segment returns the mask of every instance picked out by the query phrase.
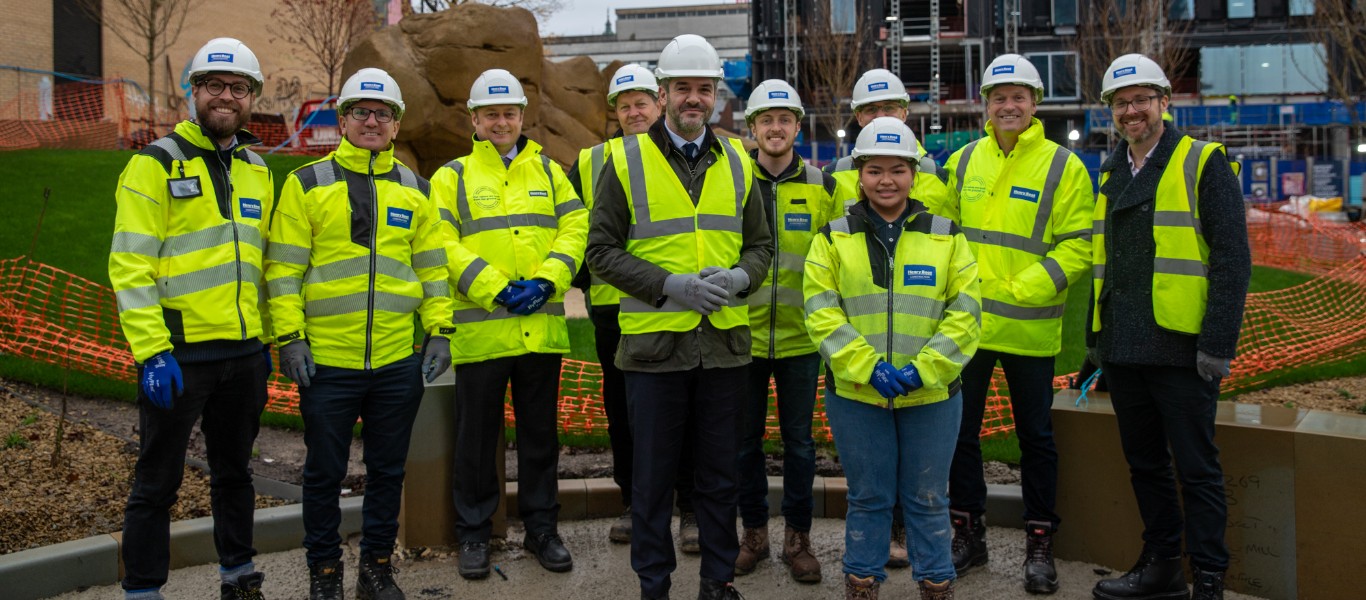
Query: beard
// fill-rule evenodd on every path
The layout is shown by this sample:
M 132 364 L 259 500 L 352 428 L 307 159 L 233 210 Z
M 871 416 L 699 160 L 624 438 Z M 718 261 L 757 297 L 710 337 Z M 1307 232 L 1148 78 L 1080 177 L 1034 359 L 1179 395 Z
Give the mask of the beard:
M 677 129 L 676 133 L 689 137 L 693 136 L 701 132 L 706 125 L 712 115 L 713 109 L 704 109 L 701 118 L 686 118 L 682 116 L 682 107 L 674 105 L 670 105 L 667 110 L 667 115 L 669 120 Z
M 1145 120 L 1143 128 L 1136 135 L 1130 135 L 1121 128 L 1120 133 L 1122 138 L 1126 140 L 1131 146 L 1143 143 L 1153 138 L 1158 132 L 1159 127 L 1161 123 L 1161 119 L 1154 121 Z
M 245 127 L 250 117 L 250 103 L 245 107 L 236 102 L 214 102 L 215 98 L 196 105 L 197 120 L 207 135 L 215 140 L 220 140 L 230 138 Z M 221 114 L 214 111 L 218 107 L 224 107 L 237 111 L 231 114 Z

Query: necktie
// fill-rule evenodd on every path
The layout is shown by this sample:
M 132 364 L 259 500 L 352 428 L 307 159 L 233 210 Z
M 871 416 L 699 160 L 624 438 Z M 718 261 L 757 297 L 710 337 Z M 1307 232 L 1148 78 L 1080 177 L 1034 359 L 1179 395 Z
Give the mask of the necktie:
M 510 165 L 512 161 L 512 159 L 506 156 L 502 156 L 502 161 L 505 166 L 506 167 L 510 167 Z
M 698 153 L 698 145 L 693 142 L 688 142 L 683 145 L 684 152 L 687 159 L 691 160 L 696 158 Z

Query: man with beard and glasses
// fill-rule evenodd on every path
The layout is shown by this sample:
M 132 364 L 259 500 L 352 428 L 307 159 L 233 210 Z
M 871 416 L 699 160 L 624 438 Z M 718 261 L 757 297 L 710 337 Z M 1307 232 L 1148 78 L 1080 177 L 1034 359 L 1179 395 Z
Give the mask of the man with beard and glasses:
M 138 369 L 140 451 L 126 508 L 121 548 L 125 573 L 122 585 L 128 600 L 162 599 L 160 588 L 167 582 L 170 553 L 170 507 L 175 503 L 184 468 L 187 443 L 200 417 L 210 471 L 211 503 L 223 598 L 260 598 L 264 575 L 254 570 L 253 525 L 255 495 L 249 462 L 266 400 L 266 380 L 271 371 L 261 266 L 274 202 L 272 175 L 260 157 L 247 148 L 260 141 L 243 128 L 264 82 L 254 53 L 235 38 L 209 40 L 194 56 L 189 71 L 197 120 L 178 123 L 172 133 L 151 143 L 128 162 L 115 191 L 117 208 L 108 272 L 116 293 L 120 322 Z
M 683 444 L 692 436 L 695 477 L 694 503 L 698 519 L 701 551 L 699 600 L 736 599 L 739 595 L 732 585 L 739 540 L 735 532 L 739 411 L 745 391 L 751 344 L 746 296 L 764 281 L 772 244 L 761 203 L 750 199 L 755 182 L 752 165 L 738 140 L 721 140 L 708 128 L 723 67 L 715 49 L 701 36 L 686 34 L 673 39 L 661 53 L 656 71 L 667 115 L 645 133 L 616 138 L 595 192 L 587 257 L 594 274 L 621 291 L 619 324 L 623 333 L 615 364 L 624 371 L 628 408 L 634 440 L 631 561 L 645 599 L 668 598 L 676 558 L 669 530 L 673 490 Z
M 1087 338 L 1088 352 L 1105 373 L 1136 500 L 1144 526 L 1142 554 L 1132 569 L 1121 576 L 1097 582 L 1092 595 L 1103 600 L 1185 598 L 1188 594 L 1182 561 L 1182 540 L 1193 571 L 1194 600 L 1221 600 L 1229 555 L 1225 540 L 1227 508 L 1218 448 L 1214 441 L 1216 408 L 1221 380 L 1228 375 L 1240 331 L 1251 266 L 1241 186 L 1221 144 L 1193 139 L 1163 121 L 1172 87 L 1159 65 L 1144 55 L 1130 54 L 1116 59 L 1103 74 L 1102 99 L 1109 106 L 1122 141 L 1101 168 L 1101 183 L 1093 217 L 1093 300 Z
M 744 530 L 735 567 L 737 576 L 751 573 L 759 560 L 770 556 L 767 468 L 763 447 L 771 380 L 776 388 L 779 426 L 783 447 L 783 491 L 782 510 L 785 526 L 780 557 L 796 581 L 813 584 L 821 580 L 820 564 L 811 549 L 810 532 L 813 514 L 812 486 L 815 473 L 815 447 L 812 435 L 812 419 L 821 358 L 804 322 L 803 275 L 806 255 L 816 234 L 841 208 L 832 195 L 836 187 L 835 178 L 807 164 L 793 151 L 804 110 L 796 90 L 783 80 L 766 80 L 754 88 L 746 109 L 746 121 L 758 145 L 750 154 L 756 168 L 758 196 L 766 211 L 773 241 L 771 259 L 762 285 L 749 298 L 753 361 L 749 367 L 749 381 L 741 414 L 741 437 L 738 457 L 740 482 L 739 510 Z

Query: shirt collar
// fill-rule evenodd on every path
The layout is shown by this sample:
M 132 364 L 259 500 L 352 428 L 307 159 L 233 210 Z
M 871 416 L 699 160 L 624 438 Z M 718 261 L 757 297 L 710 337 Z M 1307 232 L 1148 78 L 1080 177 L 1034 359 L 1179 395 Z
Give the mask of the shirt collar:
M 1134 163 L 1132 152 L 1126 149 L 1125 154 L 1131 170 L 1131 174 L 1136 175 L 1142 168 Z M 1145 155 L 1143 164 L 1146 165 L 1153 155 L 1156 149 L 1159 144 L 1154 144 Z
M 685 144 L 690 143 L 695 143 L 700 150 L 704 147 L 703 143 L 706 133 L 705 128 L 695 139 L 687 140 L 676 133 L 665 123 L 665 129 L 675 147 L 682 151 Z

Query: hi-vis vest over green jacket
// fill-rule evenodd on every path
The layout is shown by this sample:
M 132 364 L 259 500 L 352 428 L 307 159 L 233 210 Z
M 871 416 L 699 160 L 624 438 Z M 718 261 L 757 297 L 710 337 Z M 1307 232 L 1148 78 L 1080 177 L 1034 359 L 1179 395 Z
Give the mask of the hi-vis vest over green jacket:
M 306 338 L 318 364 L 351 369 L 377 369 L 413 355 L 413 312 L 420 314 L 427 335 L 450 336 L 451 314 L 443 231 L 427 182 L 394 158 L 392 145 L 378 154 L 356 147 L 343 139 L 338 149 L 326 157 L 295 170 L 286 180 L 271 228 L 272 243 L 267 254 L 266 273 L 273 327 L 281 343 Z
M 472 152 L 441 167 L 432 178 L 432 192 L 445 225 L 450 280 L 454 288 L 454 322 L 457 328 L 451 346 L 455 365 L 529 353 L 567 353 L 570 347 L 562 300 L 583 260 L 588 224 L 586 207 L 576 196 L 561 167 L 541 153 L 541 146 L 523 136 L 518 143 L 520 150 L 507 168 L 492 143 L 475 139 Z M 521 317 L 496 304 L 494 299 L 512 280 L 542 278 L 555 285 L 555 295 L 535 314 Z
M 751 153 L 760 194 L 773 232 L 774 250 L 765 281 L 756 291 L 748 296 L 753 356 L 776 359 L 813 353 L 817 349 L 806 328 L 803 304 L 803 282 L 806 256 L 814 238 L 829 220 L 840 216 L 844 208 L 834 200 L 835 179 L 797 157 L 789 168 L 773 179 L 757 164 L 757 150 Z
M 1034 118 L 1008 157 L 1001 151 L 989 122 L 986 127 L 986 135 L 952 154 L 946 166 L 954 199 L 950 205 L 977 257 L 980 277 L 983 322 L 980 348 L 1024 356 L 1055 356 L 1061 349 L 1062 320 L 1069 283 L 1081 280 L 1090 268 L 1092 214 L 1094 206 L 1093 185 L 1084 165 L 1074 154 L 1045 138 L 1041 122 Z
M 577 163 L 581 198 L 591 212 L 594 196 L 603 170 L 611 151 L 610 140 L 581 151 Z M 616 305 L 620 303 L 622 293 L 596 276 L 590 274 L 590 283 L 589 294 L 591 306 L 595 307 Z
M 888 248 L 874 234 L 867 212 L 871 210 L 866 200 L 850 208 L 846 216 L 831 221 L 814 240 L 806 262 L 804 288 L 806 320 L 812 339 L 817 341 L 841 397 L 895 409 L 947 400 L 959 388 L 959 373 L 977 350 L 980 330 L 980 309 L 977 294 L 977 263 L 960 229 L 947 218 L 930 214 L 921 207 L 907 218 L 895 248 Z M 924 383 L 923 388 L 887 401 L 868 383 L 879 359 L 899 368 L 914 363 Z
M 247 341 L 268 336 L 263 320 L 262 258 L 275 197 L 272 177 L 263 160 L 245 146 L 260 142 L 244 132 L 237 134 L 238 144 L 227 159 L 196 123 L 186 121 L 177 124 L 173 133 L 154 142 L 131 159 L 121 175 L 115 195 L 117 211 L 109 261 L 109 276 L 117 298 L 120 322 L 135 359 L 139 362 L 183 344 L 212 341 Z

